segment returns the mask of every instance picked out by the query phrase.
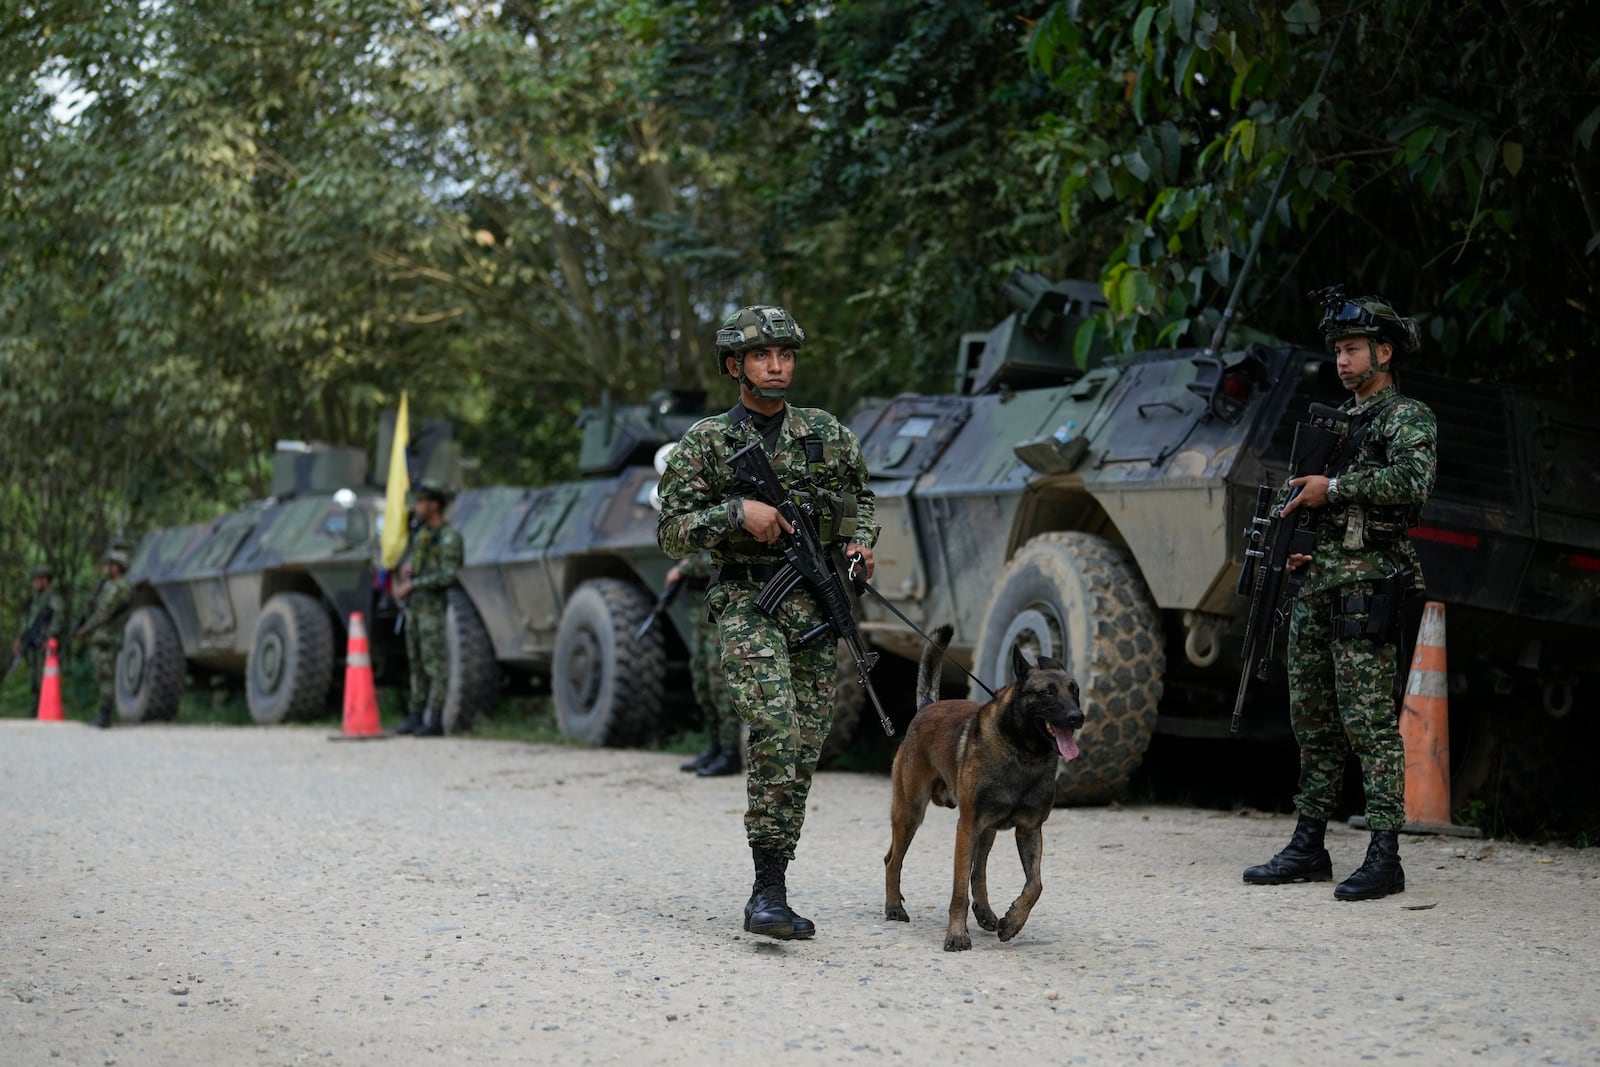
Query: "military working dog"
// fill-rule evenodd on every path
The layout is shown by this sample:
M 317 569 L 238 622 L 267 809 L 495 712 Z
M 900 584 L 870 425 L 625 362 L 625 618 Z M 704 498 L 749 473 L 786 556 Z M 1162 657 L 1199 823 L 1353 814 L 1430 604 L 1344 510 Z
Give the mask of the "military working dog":
M 966 913 L 969 901 L 979 925 L 1007 942 L 1020 931 L 1041 894 L 1042 826 L 1054 805 L 1058 759 L 1072 760 L 1080 753 L 1073 734 L 1084 724 L 1077 683 L 1059 662 L 1045 656 L 1032 666 L 1016 648 L 1012 654 L 1013 681 L 982 706 L 968 699 L 937 700 L 943 653 L 954 628 L 939 626 L 921 658 L 917 687 L 917 712 L 893 761 L 890 846 L 885 858 L 885 915 L 889 920 L 908 921 L 900 886 L 903 861 L 930 802 L 958 809 L 953 888 L 944 947 L 947 952 L 971 949 Z M 1014 829 L 1026 883 L 1002 919 L 997 919 L 988 902 L 986 864 L 997 830 Z

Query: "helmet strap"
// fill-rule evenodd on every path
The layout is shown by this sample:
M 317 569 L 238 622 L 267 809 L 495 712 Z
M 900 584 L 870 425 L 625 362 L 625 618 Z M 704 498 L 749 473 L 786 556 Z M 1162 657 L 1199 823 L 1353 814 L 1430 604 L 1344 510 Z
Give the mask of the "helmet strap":
M 739 384 L 760 399 L 781 401 L 786 399 L 787 389 L 770 389 L 757 386 L 749 380 L 744 371 L 744 356 L 742 352 L 737 356 L 738 362 L 738 373 L 736 377 Z

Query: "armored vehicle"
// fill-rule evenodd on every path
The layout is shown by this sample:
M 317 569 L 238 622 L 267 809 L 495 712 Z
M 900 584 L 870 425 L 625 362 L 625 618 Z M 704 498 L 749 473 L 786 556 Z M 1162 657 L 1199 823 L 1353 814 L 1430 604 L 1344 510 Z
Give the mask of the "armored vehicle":
M 1138 766 L 1155 730 L 1197 736 L 1226 735 L 1240 670 L 1240 624 L 1246 603 L 1234 591 L 1244 556 L 1240 534 L 1255 513 L 1258 485 L 1283 483 L 1294 427 L 1314 400 L 1337 404 L 1347 397 L 1325 351 L 1256 344 L 1232 351 L 1174 349 L 1118 355 L 1073 352 L 1079 326 L 1101 303 L 1097 286 L 1017 273 L 1006 290 L 1016 310 L 990 332 L 963 337 L 957 354 L 955 388 L 949 395 L 904 395 L 866 405 L 851 418 L 871 469 L 882 528 L 874 586 L 920 628 L 953 622 L 952 652 L 990 685 L 1003 684 L 1012 647 L 1061 659 L 1078 675 L 1088 712 L 1081 757 L 1059 771 L 1058 802 L 1091 803 L 1113 798 Z M 1439 418 L 1437 488 L 1413 531 L 1432 598 L 1447 603 L 1452 685 L 1464 714 L 1482 715 L 1514 689 L 1549 716 L 1564 716 L 1596 683 L 1593 650 L 1600 627 L 1600 419 L 1577 405 L 1428 374 L 1402 366 L 1400 388 L 1430 405 Z M 915 661 L 923 638 L 868 598 L 862 626 L 879 648 Z M 1258 731 L 1287 718 L 1265 689 L 1247 723 Z
M 465 564 L 459 581 L 484 623 L 487 660 L 549 681 L 559 726 L 566 735 L 596 745 L 627 745 L 660 731 L 669 669 L 685 662 L 690 606 L 680 597 L 656 625 L 640 633 L 672 564 L 655 543 L 656 511 L 650 503 L 658 478 L 653 462 L 655 453 L 703 416 L 704 393 L 662 391 L 643 404 L 604 404 L 583 414 L 579 481 L 535 488 L 500 487 L 469 490 L 459 495 L 449 515 L 465 539 Z
M 451 669 L 444 719 L 447 730 L 458 731 L 498 699 L 504 669 L 549 681 L 562 731 L 593 744 L 627 744 L 658 729 L 669 662 L 684 662 L 689 606 L 679 603 L 643 636 L 637 633 L 671 564 L 656 546 L 653 454 L 699 418 L 703 394 L 660 394 L 643 405 L 603 405 L 582 415 L 581 480 L 544 487 L 487 487 L 460 492 L 448 516 L 466 541 L 459 589 L 451 592 L 446 633 Z M 176 712 L 187 672 L 242 676 L 251 716 L 262 724 L 315 715 L 331 703 L 351 611 L 366 615 L 374 669 L 380 684 L 403 685 L 406 680 L 401 611 L 380 585 L 378 563 L 385 466 L 370 483 L 363 450 L 283 443 L 274 458 L 272 497 L 209 522 L 155 531 L 140 542 L 129 572 L 137 595 L 119 664 L 119 714 L 126 720 L 169 718 Z M 421 471 L 431 478 L 454 463 L 447 423 L 426 422 L 412 440 Z M 388 421 L 377 454 L 387 457 Z
M 367 614 L 375 672 L 382 682 L 404 679 L 404 641 L 396 635 L 394 605 L 377 595 L 374 581 L 382 516 L 384 466 L 370 482 L 364 450 L 283 441 L 274 453 L 270 497 L 207 522 L 153 531 L 138 543 L 128 571 L 135 598 L 116 672 L 118 713 L 125 722 L 174 717 L 188 672 L 243 678 L 249 712 L 256 722 L 270 723 L 321 713 L 335 694 L 335 667 L 344 657 L 346 621 L 354 610 Z M 455 462 L 448 424 L 427 421 L 414 432 L 411 443 L 425 469 L 444 472 Z M 458 621 L 452 604 L 452 633 L 473 620 Z

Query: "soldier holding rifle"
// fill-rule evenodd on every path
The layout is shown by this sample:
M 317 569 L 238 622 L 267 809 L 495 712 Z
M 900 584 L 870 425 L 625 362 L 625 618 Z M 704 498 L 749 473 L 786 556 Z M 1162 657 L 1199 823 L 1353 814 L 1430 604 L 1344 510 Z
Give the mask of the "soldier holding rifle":
M 872 548 L 878 534 L 867 470 L 856 435 L 825 410 L 787 406 L 785 399 L 806 334 L 780 306 L 758 305 L 743 308 L 726 319 L 716 334 L 718 371 L 738 381 L 740 400 L 728 413 L 703 420 L 689 430 L 671 456 L 662 479 L 658 543 L 676 560 L 709 548 L 719 569 L 706 598 L 722 639 L 721 659 L 738 715 L 749 729 L 745 827 L 755 869 L 754 889 L 745 909 L 745 931 L 781 939 L 812 937 L 815 925 L 792 911 L 786 897 L 786 870 L 799 838 L 813 773 L 830 724 L 836 671 L 836 635 L 850 639 L 835 616 L 839 597 L 825 598 L 813 582 L 786 583 L 800 540 L 846 554 L 864 578 L 873 572 Z M 799 501 L 815 536 L 807 537 L 736 471 L 736 455 L 753 446 L 762 451 L 781 486 L 771 486 Z
M 1400 393 L 1394 383 L 1395 358 L 1419 350 L 1418 327 L 1379 296 L 1348 298 L 1341 286 L 1312 294 L 1323 306 L 1319 328 L 1334 355 L 1340 380 L 1352 395 L 1339 411 L 1349 419 L 1339 454 L 1324 471 L 1291 478 L 1280 518 L 1288 521 L 1303 509 L 1320 509 L 1311 550 L 1291 552 L 1286 559 L 1302 586 L 1291 607 L 1288 666 L 1292 725 L 1300 749 L 1299 818 L 1291 842 L 1268 862 L 1245 870 L 1244 882 L 1255 884 L 1332 880 L 1332 863 L 1323 841 L 1327 820 L 1334 814 L 1346 759 L 1352 750 L 1360 759 L 1371 838 L 1364 863 L 1334 890 L 1337 900 L 1375 899 L 1405 890 L 1396 834 L 1404 824 L 1404 753 L 1398 726 L 1394 685 L 1398 654 L 1399 606 L 1406 596 L 1423 591 L 1423 576 L 1408 535 L 1435 481 L 1437 424 L 1429 407 Z

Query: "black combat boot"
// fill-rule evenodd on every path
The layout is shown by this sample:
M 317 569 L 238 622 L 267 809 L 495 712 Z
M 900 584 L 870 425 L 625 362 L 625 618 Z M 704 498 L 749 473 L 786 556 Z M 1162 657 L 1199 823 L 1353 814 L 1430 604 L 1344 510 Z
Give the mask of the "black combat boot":
M 445 735 L 441 710 L 430 707 L 424 710 L 421 724 L 414 732 L 415 737 L 437 737 Z
M 745 931 L 779 939 L 804 939 L 814 936 L 815 926 L 811 921 L 795 914 L 787 904 L 785 879 L 787 859 L 777 854 L 752 845 L 755 875 L 752 895 L 745 908 Z
M 424 719 L 424 714 L 420 711 L 410 711 L 404 721 L 392 730 L 395 735 L 411 735 L 416 733 L 422 726 Z
M 1357 900 L 1376 899 L 1405 891 L 1405 881 L 1398 851 L 1398 832 L 1391 830 L 1373 831 L 1364 862 L 1352 875 L 1335 888 L 1335 898 L 1341 900 Z
M 721 750 L 696 771 L 697 776 L 706 777 L 734 775 L 742 771 L 742 762 L 737 748 Z
M 1245 883 L 1273 885 L 1299 881 L 1327 881 L 1332 879 L 1331 859 L 1323 844 L 1327 822 L 1301 815 L 1288 845 L 1265 864 L 1251 867 L 1242 872 Z
M 698 773 L 700 769 L 719 755 L 721 751 L 719 742 L 713 738 L 708 748 L 692 759 L 680 765 L 680 771 L 694 773 Z
M 110 728 L 112 724 L 112 713 L 110 705 L 106 704 L 102 704 L 99 709 L 96 725 L 98 728 L 105 729 Z

